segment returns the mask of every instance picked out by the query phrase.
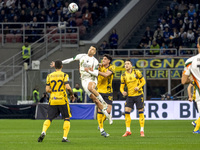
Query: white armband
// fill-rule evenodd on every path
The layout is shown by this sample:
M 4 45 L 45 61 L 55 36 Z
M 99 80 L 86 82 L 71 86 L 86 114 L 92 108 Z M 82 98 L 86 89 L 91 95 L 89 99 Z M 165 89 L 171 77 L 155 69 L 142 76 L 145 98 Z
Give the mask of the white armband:
M 98 70 L 90 71 L 89 69 L 88 73 L 92 74 L 92 75 L 97 77 L 98 75 Z

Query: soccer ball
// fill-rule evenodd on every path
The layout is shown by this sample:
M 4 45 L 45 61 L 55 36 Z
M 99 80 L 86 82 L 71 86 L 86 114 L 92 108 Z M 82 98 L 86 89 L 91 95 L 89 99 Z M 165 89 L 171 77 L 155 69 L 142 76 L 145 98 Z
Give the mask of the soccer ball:
M 70 3 L 68 7 L 68 9 L 70 13 L 74 13 L 78 11 L 78 5 L 75 3 Z

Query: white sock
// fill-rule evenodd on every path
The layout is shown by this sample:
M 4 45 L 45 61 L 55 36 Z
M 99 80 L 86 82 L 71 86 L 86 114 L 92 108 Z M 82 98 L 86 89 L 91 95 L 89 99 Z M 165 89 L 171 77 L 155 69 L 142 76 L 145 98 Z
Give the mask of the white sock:
M 99 96 L 96 97 L 100 100 L 101 103 L 105 102 L 101 95 L 99 93 Z
M 103 127 L 101 130 L 100 128 L 100 132 L 103 132 L 104 131 Z
M 46 135 L 46 134 L 43 130 L 42 134 Z
M 62 138 L 66 140 L 67 138 L 68 137 L 64 137 Z
M 109 118 L 109 115 L 106 110 L 102 109 L 102 113 L 107 117 L 105 118 Z
M 130 130 L 130 127 L 126 127 L 126 131 L 132 132 Z
M 140 131 L 143 131 L 144 133 L 144 126 L 143 128 L 142 126 Z

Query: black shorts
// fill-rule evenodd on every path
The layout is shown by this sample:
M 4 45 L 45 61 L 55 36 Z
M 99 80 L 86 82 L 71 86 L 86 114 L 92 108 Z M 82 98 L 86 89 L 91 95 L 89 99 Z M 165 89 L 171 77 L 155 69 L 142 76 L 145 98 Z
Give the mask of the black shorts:
M 99 93 L 103 98 L 105 102 L 109 105 L 112 105 L 113 99 L 113 93 L 106 94 L 104 93 Z
M 70 118 L 72 116 L 70 110 L 69 104 L 64 104 L 66 105 L 48 105 L 47 112 L 47 119 L 52 120 L 55 118 L 61 113 L 63 119 L 66 118 Z
M 136 108 L 139 109 L 145 108 L 144 107 L 144 99 L 143 94 L 142 94 L 138 96 L 128 97 L 127 98 L 125 105 L 125 107 L 129 107 L 133 109 L 134 105 L 135 102 L 136 104 Z

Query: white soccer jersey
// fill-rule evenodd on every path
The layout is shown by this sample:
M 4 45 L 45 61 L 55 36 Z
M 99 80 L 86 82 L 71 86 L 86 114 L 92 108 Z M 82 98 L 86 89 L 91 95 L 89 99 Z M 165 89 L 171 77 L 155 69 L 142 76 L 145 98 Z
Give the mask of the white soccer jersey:
M 200 88 L 200 54 L 197 55 L 192 57 L 188 59 L 187 60 L 185 63 L 185 67 L 183 73 L 183 74 L 188 75 L 186 76 L 192 75 L 195 82 L 196 88 L 196 101 L 200 101 L 200 90 L 199 92 Z
M 62 61 L 63 64 L 67 64 L 73 61 L 78 60 L 79 60 L 80 69 L 81 79 L 86 80 L 84 79 L 89 79 L 96 80 L 97 76 L 94 75 L 85 71 L 84 68 L 92 68 L 92 70 L 94 70 L 98 71 L 98 64 L 99 64 L 97 59 L 96 58 L 92 56 L 93 57 L 89 57 L 88 54 L 79 54 L 74 57 L 69 59 L 67 59 Z M 98 76 L 98 73 L 97 74 Z

